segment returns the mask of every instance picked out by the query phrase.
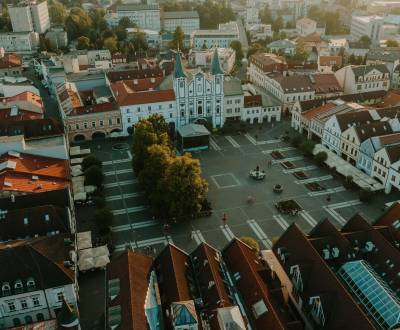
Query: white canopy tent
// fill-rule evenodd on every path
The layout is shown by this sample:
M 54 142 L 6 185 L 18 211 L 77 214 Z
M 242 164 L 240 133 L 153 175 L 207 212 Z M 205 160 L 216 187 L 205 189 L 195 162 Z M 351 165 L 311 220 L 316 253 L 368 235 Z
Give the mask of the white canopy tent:
M 78 264 L 79 270 L 84 271 L 96 268 L 104 268 L 110 261 L 109 257 L 110 255 L 107 245 L 96 247 L 92 248 L 92 247 L 84 249 L 78 251 Z
M 77 233 L 77 249 L 80 250 L 90 248 L 92 247 L 92 244 L 91 231 L 87 231 L 83 232 Z

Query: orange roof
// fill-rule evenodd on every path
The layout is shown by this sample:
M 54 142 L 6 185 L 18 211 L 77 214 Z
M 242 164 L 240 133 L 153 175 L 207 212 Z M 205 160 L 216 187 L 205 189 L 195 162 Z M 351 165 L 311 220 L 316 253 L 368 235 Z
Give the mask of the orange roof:
M 334 65 L 341 66 L 342 64 L 342 60 L 343 60 L 342 56 L 320 56 L 319 59 L 320 65 L 325 66 L 330 65 Z
M 324 41 L 321 38 L 320 34 L 319 34 L 316 32 L 315 32 L 308 35 L 303 37 L 303 36 L 298 37 L 296 41 L 299 43 L 319 43 Z
M 2 155 L 0 158 L 0 190 L 16 191 L 23 192 L 40 192 L 52 190 L 56 190 L 70 186 L 69 174 L 69 169 L 68 162 L 65 160 L 47 157 L 25 154 L 21 154 L 17 153 L 13 154 L 8 153 Z
M 400 92 L 391 90 L 391 91 L 388 92 L 381 103 L 377 105 L 377 107 L 382 108 L 395 106 L 400 105 Z
M 0 98 L 0 108 L 9 108 L 13 105 L 15 105 L 22 109 L 34 111 L 43 113 L 44 109 L 42 100 L 40 96 L 29 91 L 26 91 L 11 97 L 4 97 Z
M 15 112 L 11 110 L 13 109 L 11 108 L 7 108 L 3 109 L 0 109 L 0 119 L 14 121 L 28 120 L 43 119 L 43 113 L 37 113 L 24 110 L 17 108 Z
M 143 91 L 135 92 L 130 88 L 122 81 L 118 81 L 111 84 L 112 91 L 117 101 L 118 105 L 122 106 L 142 104 L 171 101 L 175 101 L 175 95 L 173 89 L 163 90 L 155 90 Z
M 310 120 L 319 114 L 327 111 L 337 106 L 336 104 L 332 103 L 329 102 L 321 106 L 307 111 L 302 114 L 305 119 Z
M 22 65 L 22 61 L 21 57 L 16 54 L 12 53 L 8 53 L 10 54 L 6 54 L 1 58 L 0 59 L 0 69 L 4 69 L 18 67 Z

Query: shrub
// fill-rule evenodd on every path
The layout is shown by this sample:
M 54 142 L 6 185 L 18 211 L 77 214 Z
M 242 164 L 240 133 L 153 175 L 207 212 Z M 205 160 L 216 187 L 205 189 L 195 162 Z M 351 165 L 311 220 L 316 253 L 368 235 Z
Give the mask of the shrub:
M 346 178 L 344 184 L 343 184 L 346 189 L 351 189 L 353 186 L 353 177 L 351 176 L 346 176 Z
M 368 202 L 371 201 L 373 194 L 370 189 L 361 189 L 359 192 L 359 197 L 360 201 L 364 202 Z
M 318 152 L 314 157 L 314 159 L 319 166 L 322 166 L 327 159 L 328 156 L 326 152 L 322 151 Z
M 305 156 L 312 156 L 315 145 L 315 143 L 314 142 L 310 140 L 305 140 L 307 141 L 302 142 L 299 147 L 301 149 Z
M 82 162 L 82 171 L 84 172 L 92 166 L 94 165 L 100 168 L 102 167 L 102 163 L 99 159 L 92 155 L 89 155 L 84 158 Z
M 298 135 L 293 136 L 290 141 L 291 141 L 291 144 L 295 147 L 299 147 L 303 140 L 303 137 L 302 136 L 298 134 Z
M 85 185 L 92 185 L 97 187 L 101 187 L 103 183 L 104 179 L 104 175 L 101 168 L 95 165 L 93 165 L 87 169 L 84 173 L 85 177 Z
M 248 245 L 258 253 L 260 251 L 260 247 L 258 242 L 257 241 L 257 240 L 252 237 L 249 237 L 245 236 L 240 238 L 241 241 Z
M 113 221 L 113 214 L 111 210 L 107 208 L 102 208 L 97 210 L 96 210 L 94 214 L 93 220 L 96 224 L 99 230 L 103 232 L 107 231 L 111 225 Z

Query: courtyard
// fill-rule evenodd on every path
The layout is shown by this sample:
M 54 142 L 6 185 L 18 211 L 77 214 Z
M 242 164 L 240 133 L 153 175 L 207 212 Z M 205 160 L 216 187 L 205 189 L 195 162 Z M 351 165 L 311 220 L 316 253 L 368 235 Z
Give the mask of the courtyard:
M 159 252 L 169 241 L 187 251 L 192 251 L 202 240 L 221 250 L 233 237 L 250 236 L 258 240 L 262 248 L 270 248 L 272 243 L 294 222 L 307 233 L 322 219 L 327 218 L 339 228 L 356 212 L 362 212 L 372 221 L 381 213 L 384 203 L 400 199 L 399 193 L 389 195 L 379 194 L 374 197 L 373 202 L 368 204 L 360 202 L 358 192 L 345 189 L 341 180 L 328 170 L 319 168 L 310 160 L 305 158 L 301 152 L 279 138 L 289 129 L 289 123 L 265 124 L 261 128 L 245 134 L 225 135 L 212 135 L 209 150 L 192 155 L 200 160 L 204 176 L 210 186 L 207 197 L 212 204 L 213 212 L 211 216 L 195 219 L 188 219 L 183 223 L 172 224 L 165 232 L 162 222 L 152 217 L 146 205 L 146 201 L 131 167 L 131 154 L 127 148 L 115 148 L 116 141 L 94 141 L 90 143 L 91 150 L 104 164 L 106 200 L 114 215 L 112 234 L 115 251 L 121 251 L 129 245 L 153 253 Z M 286 205 L 291 199 L 299 208 L 294 212 L 281 212 L 277 209 L 276 204 Z M 249 176 L 249 172 L 257 167 L 266 173 L 265 180 L 255 180 Z M 277 184 L 283 189 L 278 194 L 274 189 Z M 279 157 L 272 157 L 271 153 L 279 154 Z M 291 162 L 294 166 L 284 166 Z

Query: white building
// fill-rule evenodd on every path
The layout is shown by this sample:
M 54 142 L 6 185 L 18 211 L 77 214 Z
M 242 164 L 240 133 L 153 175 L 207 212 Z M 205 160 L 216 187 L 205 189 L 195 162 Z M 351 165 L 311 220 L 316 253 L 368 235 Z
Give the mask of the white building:
M 352 17 L 350 34 L 353 41 L 358 41 L 363 36 L 368 36 L 374 44 L 379 44 L 380 36 L 381 29 L 384 22 L 384 18 L 380 16 L 359 16 L 353 15 Z
M 244 93 L 240 79 L 235 78 L 230 76 L 226 76 L 224 80 L 224 121 L 234 121 L 241 120 L 241 109 L 244 108 Z
M 200 20 L 199 15 L 197 11 L 175 11 L 171 12 L 164 12 L 163 17 L 163 30 L 170 32 L 174 32 L 179 25 L 185 34 L 190 35 L 194 31 L 200 29 Z
M 129 38 L 134 38 L 135 34 L 139 32 L 144 33 L 148 47 L 151 48 L 157 48 L 160 46 L 161 42 L 161 36 L 159 31 L 155 30 L 142 29 L 134 28 L 128 28 L 126 29 L 128 37 Z
M 191 50 L 188 58 L 190 67 L 196 67 L 209 68 L 211 67 L 212 59 L 214 55 L 214 50 L 210 49 L 206 49 L 204 50 Z M 235 51 L 231 48 L 217 48 L 219 58 L 221 67 L 224 72 L 229 74 L 232 70 L 235 64 L 236 55 Z
M 193 48 L 197 50 L 216 47 L 221 48 L 229 48 L 232 41 L 239 40 L 239 32 L 238 27 L 236 22 L 229 22 L 224 24 L 220 24 L 218 30 L 198 30 L 194 31 L 191 35 L 191 43 Z
M 296 21 L 296 26 L 297 34 L 301 36 L 306 36 L 311 34 L 315 32 L 317 32 L 317 22 L 309 18 L 305 17 L 302 18 Z
M 42 34 L 46 32 L 50 27 L 50 21 L 47 3 L 47 0 L 41 2 L 37 1 L 33 1 L 26 3 L 22 3 L 15 6 L 9 4 L 8 9 L 12 26 L 14 32 L 36 32 Z
M 264 40 L 268 37 L 272 37 L 273 34 L 272 29 L 270 24 L 264 24 L 258 23 L 256 24 L 248 24 L 246 25 L 246 29 L 250 34 L 251 40 Z
M 143 29 L 155 30 L 159 31 L 161 30 L 160 15 L 160 10 L 158 4 L 147 5 L 141 4 L 133 4 L 129 5 L 122 5 L 117 7 L 116 14 L 116 18 L 117 22 L 124 17 L 129 17 L 130 21 L 134 23 L 139 27 Z
M 21 54 L 30 54 L 36 52 L 39 44 L 39 35 L 35 32 L 7 32 L 5 33 L 0 33 L 0 43 L 1 47 L 3 47 L 6 52 L 13 52 Z
M 388 171 L 387 180 L 384 182 L 385 186 L 385 192 L 390 194 L 392 187 L 398 188 L 396 189 L 400 191 L 400 145 L 396 144 L 398 145 L 394 145 L 386 147 L 386 157 L 382 156 L 380 161 L 378 153 L 374 159 L 374 164 L 383 162 L 385 167 L 390 169 Z
M 338 55 L 343 48 L 343 51 L 348 51 L 349 45 L 347 39 L 343 38 L 338 38 L 336 39 L 330 39 L 329 42 L 328 46 L 330 55 Z
M 335 72 L 335 75 L 340 85 L 343 89 L 344 94 L 349 94 L 362 93 L 374 91 L 388 91 L 390 84 L 390 72 L 384 64 L 376 64 L 374 65 L 364 65 L 356 66 L 350 65 L 342 68 Z
M 210 72 L 209 74 L 199 70 L 193 74 L 185 73 L 182 66 L 180 55 L 177 53 L 175 67 L 173 75 L 173 87 L 175 92 L 176 100 L 177 114 L 178 118 L 177 123 L 180 126 L 191 123 L 197 123 L 207 121 L 214 127 L 218 128 L 223 126 L 224 122 L 224 108 L 224 74 L 220 66 L 219 58 L 215 49 Z
M 60 235 L 29 240 L 8 248 L 4 248 L 0 250 L 1 265 L 7 265 L 7 272 L 2 272 L 0 279 L 0 329 L 14 327 L 55 318 L 62 307 L 64 300 L 77 310 L 77 287 L 76 274 L 73 267 L 76 261 L 76 256 L 72 243 L 74 242 L 66 235 Z M 57 249 L 62 253 L 55 254 L 49 252 Z M 74 323 L 78 325 L 80 320 L 74 319 Z

